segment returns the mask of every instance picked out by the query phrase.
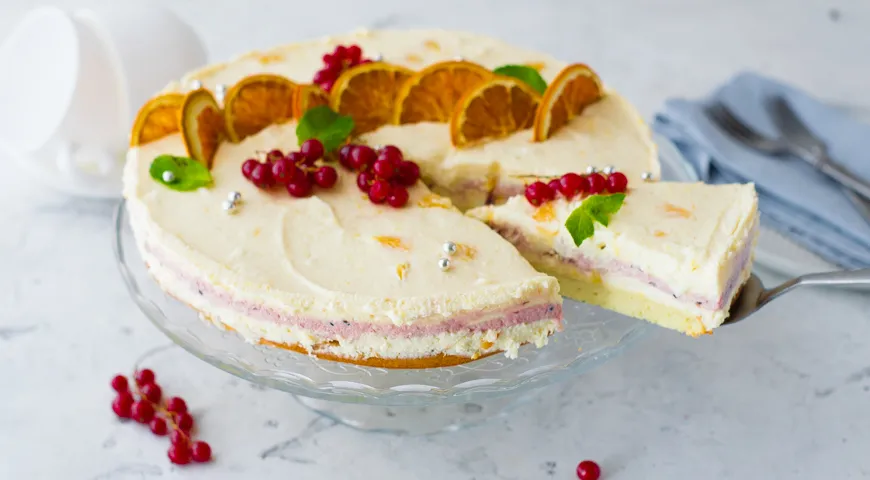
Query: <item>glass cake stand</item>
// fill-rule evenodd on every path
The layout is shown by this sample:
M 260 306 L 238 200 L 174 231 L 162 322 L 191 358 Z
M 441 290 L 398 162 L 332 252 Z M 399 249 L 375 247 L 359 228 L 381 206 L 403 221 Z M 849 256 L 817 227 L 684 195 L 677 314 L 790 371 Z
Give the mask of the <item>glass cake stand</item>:
M 148 319 L 174 342 L 195 356 L 220 369 L 253 383 L 291 393 L 306 407 L 346 425 L 365 430 L 401 434 L 421 434 L 455 430 L 504 413 L 532 396 L 542 387 L 575 377 L 614 357 L 640 338 L 651 328 L 650 324 L 592 306 L 566 299 L 563 306 L 565 330 L 552 336 L 547 346 L 540 349 L 528 344 L 520 349 L 519 358 L 512 360 L 498 354 L 462 365 L 442 368 L 401 370 L 365 367 L 325 360 L 285 350 L 247 343 L 237 334 L 220 329 L 200 318 L 197 312 L 164 293 L 150 277 L 136 247 L 123 201 L 117 209 L 114 249 L 120 272 L 133 299 Z M 696 178 L 673 145 L 663 138 L 655 138 L 659 147 L 664 180 L 690 181 Z

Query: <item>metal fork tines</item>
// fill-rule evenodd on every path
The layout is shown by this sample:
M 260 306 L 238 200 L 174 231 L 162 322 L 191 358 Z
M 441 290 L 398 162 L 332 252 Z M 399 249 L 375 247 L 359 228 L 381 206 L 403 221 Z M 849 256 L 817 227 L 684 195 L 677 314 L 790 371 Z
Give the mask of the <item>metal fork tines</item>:
M 779 155 L 787 152 L 784 143 L 777 139 L 769 138 L 758 133 L 738 118 L 735 115 L 728 107 L 721 102 L 718 101 L 706 107 L 706 112 L 718 127 L 737 140 L 752 148 L 771 155 Z

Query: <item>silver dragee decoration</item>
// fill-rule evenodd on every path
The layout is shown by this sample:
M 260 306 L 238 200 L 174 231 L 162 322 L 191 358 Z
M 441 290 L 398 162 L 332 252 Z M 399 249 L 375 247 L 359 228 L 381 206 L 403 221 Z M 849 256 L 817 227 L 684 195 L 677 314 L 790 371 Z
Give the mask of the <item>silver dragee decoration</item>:
M 442 246 L 444 253 L 451 256 L 455 254 L 457 250 L 457 246 L 454 242 L 450 241 L 446 241 Z
M 439 268 L 443 271 L 447 271 L 451 266 L 451 262 L 450 259 L 446 258 L 443 258 L 439 259 L 438 264 Z
M 230 191 L 227 196 L 227 200 L 235 204 L 235 203 L 239 203 L 241 200 L 241 193 L 237 191 Z
M 229 214 L 233 214 L 237 212 L 237 207 L 235 203 L 229 200 L 224 200 L 222 204 L 222 207 L 225 212 Z
M 611 165 L 607 165 L 609 166 L 604 167 L 603 172 L 604 174 L 609 175 L 610 175 L 615 172 L 615 167 Z
M 227 86 L 224 84 L 218 84 L 216 87 L 215 93 L 215 97 L 217 101 L 222 103 L 226 95 L 227 90 Z
M 597 173 L 598 171 L 598 169 L 596 167 L 592 166 L 588 166 L 586 169 L 586 173 L 589 174 Z
M 651 181 L 653 178 L 653 174 L 650 172 L 643 172 L 641 175 L 641 179 L 644 181 Z
M 197 90 L 201 88 L 202 88 L 202 82 L 199 80 L 192 80 L 190 83 L 190 88 L 193 90 Z
M 175 174 L 171 171 L 167 170 L 163 172 L 162 173 L 162 180 L 166 183 L 174 183 L 176 179 Z

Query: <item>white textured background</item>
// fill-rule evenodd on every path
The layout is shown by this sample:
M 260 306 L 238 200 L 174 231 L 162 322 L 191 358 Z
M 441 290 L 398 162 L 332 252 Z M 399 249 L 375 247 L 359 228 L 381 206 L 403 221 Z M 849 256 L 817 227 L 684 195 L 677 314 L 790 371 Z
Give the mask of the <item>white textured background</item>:
M 121 284 L 110 251 L 112 204 L 68 199 L 28 184 L 7 161 L 0 177 L 0 479 L 322 479 L 525 480 L 574 478 L 573 467 L 584 457 L 600 461 L 608 479 L 745 479 L 812 478 L 840 480 L 870 478 L 870 300 L 865 293 L 800 292 L 774 305 L 756 322 L 722 330 L 712 337 L 693 341 L 663 330 L 652 335 L 636 349 L 564 387 L 552 388 L 511 418 L 448 436 L 408 439 L 361 434 L 316 418 L 283 393 L 260 391 L 174 348 L 151 358 L 166 391 L 184 395 L 195 410 L 203 437 L 213 445 L 218 460 L 210 466 L 176 469 L 165 460 L 166 439 L 156 439 L 143 429 L 113 421 L 107 380 L 151 348 L 168 343 L 133 306 Z M 431 26 L 475 30 L 590 64 L 650 116 L 668 95 L 700 95 L 740 69 L 754 69 L 789 80 L 833 102 L 870 108 L 870 4 L 865 0 L 663 1 L 597 0 L 287 1 L 176 0 L 168 3 L 198 30 L 215 60 L 248 50 L 359 27 Z M 26 0 L 0 0 L 0 36 L 34 3 Z M 74 7 L 94 2 L 54 2 Z

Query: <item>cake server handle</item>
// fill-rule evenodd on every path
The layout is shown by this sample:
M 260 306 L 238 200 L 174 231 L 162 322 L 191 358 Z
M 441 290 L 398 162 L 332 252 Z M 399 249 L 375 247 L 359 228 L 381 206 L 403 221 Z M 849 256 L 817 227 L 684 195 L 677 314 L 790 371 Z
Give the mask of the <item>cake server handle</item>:
M 809 274 L 794 278 L 778 286 L 762 292 L 759 298 L 758 307 L 763 305 L 799 286 L 861 286 L 870 290 L 870 268 L 864 269 L 850 270 L 820 273 Z

